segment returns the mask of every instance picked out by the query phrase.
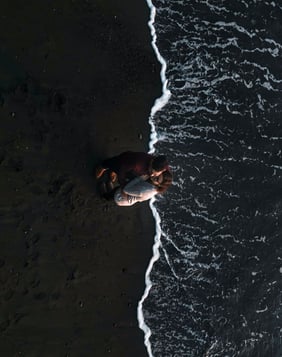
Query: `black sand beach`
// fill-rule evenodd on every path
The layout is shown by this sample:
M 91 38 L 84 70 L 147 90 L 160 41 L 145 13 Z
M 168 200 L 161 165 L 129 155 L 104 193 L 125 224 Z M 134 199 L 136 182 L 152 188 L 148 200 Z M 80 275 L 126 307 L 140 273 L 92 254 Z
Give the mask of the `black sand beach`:
M 0 27 L 0 113 L 0 228 L 1 242 L 0 273 L 1 285 L 0 344 L 1 356 L 51 357 L 68 356 L 147 356 L 143 342 L 143 333 L 138 327 L 136 308 L 144 289 L 144 274 L 151 256 L 154 233 L 154 221 L 147 203 L 125 208 L 117 207 L 111 202 L 101 200 L 96 192 L 93 168 L 100 160 L 126 150 L 148 151 L 149 129 L 147 119 L 154 100 L 160 95 L 159 67 L 151 46 L 151 36 L 147 25 L 149 14 L 146 1 L 140 0 L 118 2 L 94 0 L 30 1 L 26 2 L 11 0 L 2 4 Z

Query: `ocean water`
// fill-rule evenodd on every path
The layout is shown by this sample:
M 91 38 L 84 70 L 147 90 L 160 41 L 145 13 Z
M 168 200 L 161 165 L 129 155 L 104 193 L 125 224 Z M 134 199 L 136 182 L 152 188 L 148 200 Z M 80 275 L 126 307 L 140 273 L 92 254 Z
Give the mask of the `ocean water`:
M 175 177 L 174 184 L 166 194 L 150 203 L 156 220 L 157 233 L 151 261 L 146 274 L 146 289 L 138 307 L 139 326 L 144 330 L 148 356 L 161 357 L 234 357 L 282 357 L 282 90 L 282 2 L 278 0 L 271 1 L 245 0 L 147 0 L 151 13 L 150 25 L 154 49 L 162 67 L 163 96 L 156 101 L 149 119 L 152 126 L 151 151 L 168 156 Z

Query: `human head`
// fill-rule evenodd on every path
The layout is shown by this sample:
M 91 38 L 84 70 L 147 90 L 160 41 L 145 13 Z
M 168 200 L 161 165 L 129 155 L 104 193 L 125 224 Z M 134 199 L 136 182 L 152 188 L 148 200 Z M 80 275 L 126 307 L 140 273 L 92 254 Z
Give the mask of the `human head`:
M 168 163 L 165 155 L 160 155 L 153 158 L 151 164 L 151 177 L 158 176 L 163 172 L 168 169 Z
M 158 193 L 164 193 L 170 186 L 171 185 L 173 180 L 173 176 L 171 172 L 167 170 L 166 170 L 160 175 L 160 179 L 158 181 Z

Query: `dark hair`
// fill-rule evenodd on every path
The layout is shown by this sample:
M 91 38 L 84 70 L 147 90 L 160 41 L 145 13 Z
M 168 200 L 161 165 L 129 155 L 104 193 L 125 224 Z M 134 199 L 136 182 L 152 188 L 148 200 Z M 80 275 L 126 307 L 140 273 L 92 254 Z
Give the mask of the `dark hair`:
M 162 155 L 161 155 L 153 158 L 152 165 L 152 169 L 156 171 L 161 171 L 167 168 L 168 164 L 166 156 Z

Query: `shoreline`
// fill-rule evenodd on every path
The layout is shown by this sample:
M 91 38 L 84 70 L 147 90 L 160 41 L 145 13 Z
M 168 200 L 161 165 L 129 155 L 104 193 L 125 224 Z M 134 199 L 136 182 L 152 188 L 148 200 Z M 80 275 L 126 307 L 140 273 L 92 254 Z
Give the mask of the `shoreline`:
M 3 284 L 0 328 L 1 332 L 0 340 L 2 352 L 7 356 L 108 356 L 147 356 L 143 332 L 138 328 L 137 305 L 145 289 L 145 272 L 151 257 L 155 230 L 155 222 L 148 204 L 120 208 L 106 201 L 101 201 L 95 190 L 94 167 L 100 160 L 127 150 L 148 151 L 150 129 L 148 121 L 150 111 L 156 98 L 161 94 L 158 62 L 151 46 L 151 37 L 148 26 L 149 10 L 146 3 L 125 1 L 121 4 L 96 2 L 91 4 L 81 1 L 70 3 L 66 1 L 40 5 L 34 0 L 21 9 L 19 1 L 11 1 L 3 11 L 0 75 L 4 78 L 1 88 L 1 141 L 0 163 L 1 194 L 0 221 L 3 249 L 0 264 L 0 273 Z

